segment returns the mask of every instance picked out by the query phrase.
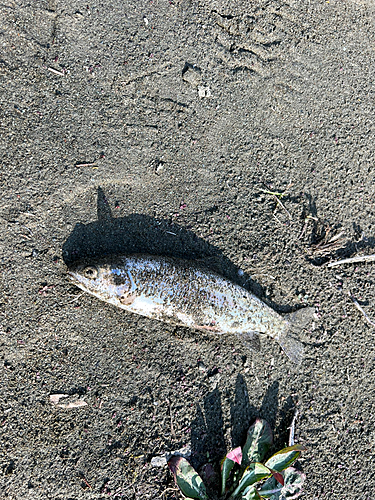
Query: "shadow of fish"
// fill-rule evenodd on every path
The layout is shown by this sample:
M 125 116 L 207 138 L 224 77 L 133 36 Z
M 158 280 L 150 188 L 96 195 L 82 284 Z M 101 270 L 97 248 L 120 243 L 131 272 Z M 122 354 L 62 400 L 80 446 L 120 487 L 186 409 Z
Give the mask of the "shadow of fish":
M 281 316 L 257 297 L 238 285 L 192 261 L 173 258 L 144 255 L 131 255 L 129 256 L 110 256 L 102 259 L 72 264 L 67 275 L 80 288 L 104 301 L 131 312 L 161 321 L 219 334 L 237 334 L 251 348 L 259 350 L 259 334 L 266 334 L 276 340 L 290 359 L 297 364 L 301 363 L 303 356 L 303 345 L 291 335 L 291 331 L 299 329 L 300 315 Z

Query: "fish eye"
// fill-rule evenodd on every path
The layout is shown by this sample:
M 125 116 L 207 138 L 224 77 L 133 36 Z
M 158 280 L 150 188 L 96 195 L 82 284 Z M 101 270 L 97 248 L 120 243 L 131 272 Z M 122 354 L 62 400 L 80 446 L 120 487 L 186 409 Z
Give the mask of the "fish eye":
M 96 267 L 93 266 L 89 266 L 85 268 L 84 267 L 83 274 L 86 278 L 93 279 L 97 278 L 98 274 L 98 271 Z

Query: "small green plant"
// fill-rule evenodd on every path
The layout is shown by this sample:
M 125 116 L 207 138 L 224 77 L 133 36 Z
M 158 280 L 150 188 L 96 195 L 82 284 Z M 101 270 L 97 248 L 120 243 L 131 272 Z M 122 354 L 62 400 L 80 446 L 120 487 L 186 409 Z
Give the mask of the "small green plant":
M 223 500 L 261 500 L 265 499 L 276 500 L 291 500 L 299 497 L 302 493 L 302 486 L 305 479 L 305 475 L 291 466 L 306 448 L 300 445 L 296 445 L 285 448 L 271 456 L 265 463 L 261 463 L 264 459 L 273 442 L 272 430 L 266 420 L 258 419 L 248 430 L 246 442 L 243 448 L 239 447 L 229 452 L 221 462 L 221 490 L 220 495 L 208 494 L 203 480 L 186 459 L 179 456 L 173 456 L 168 460 L 168 465 L 174 476 L 175 481 L 182 493 L 187 499 L 208 500 L 219 498 Z

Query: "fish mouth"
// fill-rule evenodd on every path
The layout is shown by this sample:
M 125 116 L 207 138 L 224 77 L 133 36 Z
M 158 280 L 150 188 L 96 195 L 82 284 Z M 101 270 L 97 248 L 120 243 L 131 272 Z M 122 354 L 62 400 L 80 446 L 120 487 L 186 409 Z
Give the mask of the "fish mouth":
M 69 280 L 71 281 L 75 281 L 73 282 L 77 281 L 77 280 L 75 275 L 76 274 L 71 271 L 67 271 L 67 275 Z

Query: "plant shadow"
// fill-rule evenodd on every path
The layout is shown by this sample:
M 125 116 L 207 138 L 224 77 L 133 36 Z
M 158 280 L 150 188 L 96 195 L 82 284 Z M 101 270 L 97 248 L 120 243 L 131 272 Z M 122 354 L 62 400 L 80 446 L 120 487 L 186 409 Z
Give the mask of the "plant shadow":
M 191 463 L 197 470 L 205 475 L 204 471 L 208 463 L 219 464 L 229 450 L 244 445 L 249 427 L 257 418 L 265 419 L 271 426 L 274 436 L 274 443 L 270 451 L 270 455 L 276 451 L 288 446 L 289 430 L 296 404 L 290 396 L 285 400 L 281 409 L 278 408 L 279 382 L 275 381 L 268 389 L 259 408 L 251 404 L 246 383 L 243 376 L 239 374 L 236 381 L 234 397 L 230 404 L 230 414 L 231 426 L 230 445 L 227 449 L 226 443 L 221 396 L 220 390 L 216 389 L 207 395 L 203 401 L 203 411 L 201 405 L 197 404 L 197 415 L 191 426 Z M 276 429 L 276 420 L 279 415 L 279 423 Z M 219 475 L 219 470 L 216 470 L 216 482 Z

